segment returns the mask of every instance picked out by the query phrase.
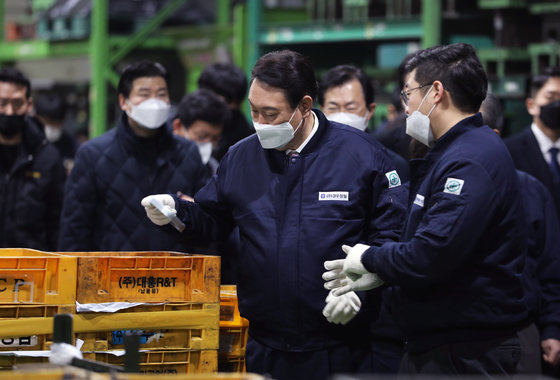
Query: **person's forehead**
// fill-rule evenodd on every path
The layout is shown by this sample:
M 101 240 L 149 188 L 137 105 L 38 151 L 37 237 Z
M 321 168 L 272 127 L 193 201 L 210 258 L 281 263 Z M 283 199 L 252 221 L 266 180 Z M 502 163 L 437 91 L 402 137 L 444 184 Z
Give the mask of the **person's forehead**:
M 352 101 L 359 102 L 365 102 L 364 94 L 361 83 L 356 79 L 354 78 L 342 84 L 337 86 L 333 86 L 329 88 L 325 91 L 325 103 L 332 101 L 338 101 L 343 100 L 346 102 Z
M 192 123 L 188 129 L 192 130 L 194 132 L 212 134 L 216 134 L 221 133 L 222 129 L 223 126 L 218 124 L 212 124 L 207 122 L 203 120 L 197 120 Z
M 0 94 L 4 97 L 25 97 L 26 93 L 26 86 L 18 83 L 6 82 L 1 82 L 0 80 Z
M 288 103 L 285 92 L 281 89 L 276 87 L 270 86 L 265 83 L 255 79 L 251 84 L 249 89 L 249 93 L 248 98 L 251 104 L 256 107 L 264 107 L 281 108 L 285 107 Z
M 560 77 L 551 77 L 545 82 L 543 86 L 539 92 L 547 93 L 554 92 L 560 92 Z
M 415 76 L 416 71 L 414 70 L 405 75 L 404 86 L 406 88 L 413 88 L 418 86 L 418 82 L 416 81 Z
M 158 89 L 163 88 L 167 89 L 167 85 L 164 78 L 159 76 L 156 76 L 152 77 L 141 77 L 134 79 L 132 85 L 133 85 L 133 89 L 150 88 L 156 88 Z

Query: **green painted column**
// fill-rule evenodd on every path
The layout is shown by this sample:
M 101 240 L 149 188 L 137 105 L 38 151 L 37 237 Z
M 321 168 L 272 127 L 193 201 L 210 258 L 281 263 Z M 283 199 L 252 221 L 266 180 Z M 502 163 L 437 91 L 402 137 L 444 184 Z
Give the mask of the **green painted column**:
M 246 72 L 249 73 L 260 56 L 259 34 L 262 11 L 262 0 L 248 0 L 248 4 L 247 37 L 247 49 Z
M 4 9 L 4 5 L 5 1 L 4 0 L 0 0 L 0 42 L 3 42 L 4 40 L 4 16 L 5 18 Z
M 442 13 L 442 7 L 441 0 L 423 0 L 422 3 L 422 48 L 427 48 L 432 46 L 441 44 L 441 35 Z
M 108 62 L 108 0 L 96 0 L 92 2 L 90 48 L 91 79 L 89 99 L 90 103 L 90 119 L 89 132 L 90 138 L 101 135 L 106 130 L 107 100 L 107 85 L 105 75 L 110 69 Z

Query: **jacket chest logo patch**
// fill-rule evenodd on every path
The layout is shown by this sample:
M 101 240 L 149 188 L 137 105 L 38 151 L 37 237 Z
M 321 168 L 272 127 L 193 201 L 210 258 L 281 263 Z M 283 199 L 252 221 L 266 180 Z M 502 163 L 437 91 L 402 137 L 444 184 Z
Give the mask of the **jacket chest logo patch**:
M 41 177 L 41 173 L 36 171 L 27 171 L 26 170 L 25 175 L 27 178 L 40 179 Z
M 319 192 L 318 199 L 320 201 L 349 201 L 349 192 L 345 191 L 331 191 L 329 192 Z
M 417 193 L 414 202 L 414 204 L 420 206 L 420 207 L 424 207 L 424 201 L 425 197 L 422 195 L 418 194 Z
M 401 185 L 401 181 L 399 176 L 396 170 L 391 171 L 386 173 L 385 174 L 388 180 L 389 188 L 391 188 L 396 187 Z
M 448 193 L 458 195 L 460 195 L 462 188 L 464 184 L 464 180 L 449 177 L 446 181 L 444 188 L 444 193 Z

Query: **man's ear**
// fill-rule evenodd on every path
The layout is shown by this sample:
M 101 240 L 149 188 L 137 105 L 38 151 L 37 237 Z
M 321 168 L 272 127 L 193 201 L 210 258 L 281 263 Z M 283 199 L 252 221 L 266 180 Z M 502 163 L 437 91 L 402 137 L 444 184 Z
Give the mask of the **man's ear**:
M 175 118 L 172 123 L 173 129 L 173 133 L 177 135 L 184 136 L 186 129 L 181 122 L 179 118 Z
M 313 100 L 309 95 L 305 95 L 299 105 L 301 111 L 304 118 L 308 116 L 311 112 L 313 105 Z
M 370 121 L 373 116 L 375 112 L 376 107 L 376 103 L 374 102 L 373 102 L 369 104 L 367 108 L 368 110 L 368 116 L 367 120 Z
M 530 98 L 526 98 L 525 102 L 527 110 L 530 115 L 534 117 L 537 116 L 539 116 L 539 112 L 540 108 L 536 103 L 534 99 L 535 98 L 528 97 Z
M 126 99 L 123 94 L 119 94 L 118 96 L 119 102 L 120 107 L 122 111 L 126 112 L 127 108 Z
M 432 91 L 435 103 L 439 103 L 444 95 L 445 89 L 442 82 L 437 80 L 433 82 L 433 87 Z

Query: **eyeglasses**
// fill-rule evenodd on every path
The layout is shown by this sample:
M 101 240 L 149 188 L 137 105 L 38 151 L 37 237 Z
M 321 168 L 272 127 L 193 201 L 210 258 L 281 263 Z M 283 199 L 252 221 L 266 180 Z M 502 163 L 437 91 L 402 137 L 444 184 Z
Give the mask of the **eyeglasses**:
M 424 84 L 419 86 L 405 91 L 403 90 L 400 92 L 401 98 L 406 107 L 407 105 L 408 107 L 410 93 L 415 90 L 420 89 L 428 85 L 429 84 Z

